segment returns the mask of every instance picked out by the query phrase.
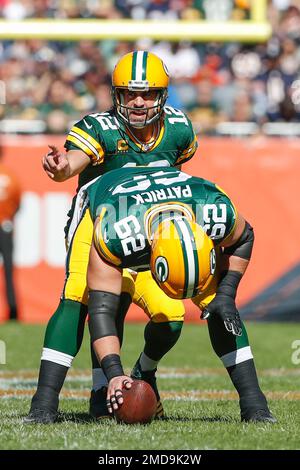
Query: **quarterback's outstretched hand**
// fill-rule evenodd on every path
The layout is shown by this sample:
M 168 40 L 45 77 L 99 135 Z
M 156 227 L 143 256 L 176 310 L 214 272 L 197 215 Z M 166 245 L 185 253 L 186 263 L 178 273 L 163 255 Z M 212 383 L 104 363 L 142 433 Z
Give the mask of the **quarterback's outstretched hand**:
M 50 178 L 58 181 L 66 179 L 70 170 L 69 166 L 69 162 L 65 154 L 61 153 L 56 146 L 49 145 L 50 150 L 42 159 L 42 164 L 45 171 Z
M 234 335 L 238 336 L 242 336 L 242 325 L 239 313 L 236 307 L 235 299 L 228 295 L 221 293 L 217 293 L 214 299 L 208 305 L 203 311 L 201 315 L 201 319 L 207 319 L 211 315 L 219 315 L 223 321 L 226 329 Z

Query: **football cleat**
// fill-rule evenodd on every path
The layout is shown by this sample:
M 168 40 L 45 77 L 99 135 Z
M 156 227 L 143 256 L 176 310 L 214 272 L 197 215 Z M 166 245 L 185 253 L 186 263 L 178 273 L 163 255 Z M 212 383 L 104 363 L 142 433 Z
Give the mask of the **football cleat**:
M 102 388 L 96 391 L 95 390 L 91 390 L 91 394 L 89 404 L 89 413 L 93 418 L 98 420 L 103 419 L 108 419 L 113 418 L 113 415 L 108 412 L 106 401 L 107 391 L 107 387 L 103 386 Z
M 134 379 L 143 380 L 149 384 L 152 388 L 155 393 L 157 400 L 157 407 L 155 417 L 154 419 L 162 419 L 165 417 L 162 402 L 161 403 L 159 392 L 157 386 L 155 372 L 156 374 L 157 369 L 155 369 L 151 371 L 142 371 L 140 364 L 138 360 L 133 368 L 131 372 L 131 378 Z
M 57 420 L 58 414 L 57 412 L 49 411 L 51 410 L 39 409 L 38 408 L 30 410 L 29 414 L 23 419 L 23 423 L 26 424 L 52 424 Z
M 242 417 L 242 421 L 250 423 L 277 423 L 277 420 L 271 413 L 268 409 L 260 409 L 247 416 Z
M 151 256 L 150 263 L 152 275 L 161 289 L 171 298 L 181 299 L 194 297 L 207 289 L 212 281 L 216 266 L 216 255 L 213 242 L 199 225 L 185 217 L 173 217 L 165 220 L 159 223 L 156 229 L 153 227 L 154 232 L 151 247 Z
M 120 119 L 126 124 L 138 128 L 142 128 L 158 120 L 162 114 L 167 97 L 167 93 L 169 82 L 169 75 L 166 66 L 161 59 L 151 52 L 143 51 L 134 51 L 125 55 L 119 60 L 114 69 L 112 76 L 112 95 L 114 107 Z M 130 120 L 130 112 L 133 108 L 124 105 L 124 90 L 131 92 L 140 92 L 157 91 L 156 100 L 153 107 L 144 108 L 145 114 L 145 120 L 141 122 L 135 122 Z M 154 115 L 150 118 L 149 113 L 154 108 Z

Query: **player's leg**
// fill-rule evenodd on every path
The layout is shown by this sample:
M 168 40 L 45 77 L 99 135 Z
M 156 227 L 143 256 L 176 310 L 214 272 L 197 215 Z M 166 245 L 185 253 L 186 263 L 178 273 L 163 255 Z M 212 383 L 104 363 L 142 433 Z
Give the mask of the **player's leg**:
M 139 378 L 148 382 L 153 388 L 156 394 L 158 402 L 157 417 L 162 417 L 164 413 L 156 383 L 155 373 L 159 362 L 162 358 L 176 343 L 180 336 L 184 318 L 185 311 L 183 303 L 178 300 L 171 299 L 161 290 L 153 279 L 149 270 L 138 274 L 135 283 L 135 293 L 133 301 L 143 309 L 148 316 L 150 320 L 147 324 L 144 332 L 145 344 L 144 349 L 134 367 L 131 374 L 133 378 Z
M 42 422 L 49 423 L 54 422 L 57 416 L 59 401 L 59 395 L 68 371 L 71 366 L 73 360 L 80 348 L 83 336 L 85 319 L 87 314 L 87 309 L 85 305 L 71 300 L 62 299 L 56 311 L 48 322 L 44 342 L 39 373 L 38 384 L 36 392 L 32 399 L 29 416 L 25 418 L 25 422 Z
M 265 421 L 276 422 L 269 410 L 266 398 L 259 385 L 254 361 L 246 330 L 244 324 L 242 326 L 242 335 L 239 337 L 233 335 L 225 329 L 223 321 L 218 317 L 212 317 L 207 320 L 212 347 L 220 358 L 226 368 L 231 380 L 239 395 L 239 401 L 242 421 Z
M 84 325 L 87 313 L 87 297 L 86 276 L 93 226 L 88 210 L 78 226 L 72 240 L 68 253 L 66 263 L 66 279 L 63 294 L 59 306 L 49 321 L 47 326 L 41 360 L 37 390 L 32 399 L 30 412 L 24 422 L 31 423 L 47 423 L 54 422 L 57 416 L 59 400 L 59 395 L 69 368 L 70 368 L 73 360 L 80 348 L 84 331 Z
M 210 338 L 213 349 L 221 360 L 225 367 L 233 384 L 239 395 L 239 401 L 242 421 L 253 422 L 277 422 L 269 410 L 266 398 L 259 386 L 255 365 L 245 326 L 242 324 L 242 336 L 235 336 L 230 332 L 227 331 L 221 318 L 211 314 L 207 320 Z M 202 309 L 212 300 L 215 294 L 216 286 L 216 280 L 214 280 L 205 296 L 198 296 L 191 300 Z
M 7 301 L 9 308 L 9 320 L 17 320 L 17 305 L 14 285 L 13 276 L 13 226 L 10 222 L 0 227 L 1 247 L 1 251 L 3 259 L 3 263 L 5 276 L 6 294 Z
M 100 366 L 92 345 L 91 346 L 91 351 L 93 374 L 93 385 L 91 393 L 89 413 L 96 419 L 100 419 L 110 417 L 108 411 L 106 402 L 107 380 Z M 121 346 L 122 345 L 123 337 L 124 322 L 126 314 L 131 303 L 134 292 L 134 281 L 130 274 L 126 269 L 123 273 L 122 292 L 120 298 L 120 306 L 116 323 L 117 331 Z

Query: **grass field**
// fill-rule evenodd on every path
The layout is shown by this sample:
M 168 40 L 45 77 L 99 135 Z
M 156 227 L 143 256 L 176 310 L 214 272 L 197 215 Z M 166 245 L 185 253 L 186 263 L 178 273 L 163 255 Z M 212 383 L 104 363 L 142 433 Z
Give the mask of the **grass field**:
M 86 333 L 83 346 L 65 383 L 60 404 L 60 420 L 55 425 L 24 425 L 21 420 L 28 412 L 31 397 L 35 390 L 44 330 L 44 326 L 9 323 L 0 326 L 0 337 L 6 344 L 7 364 L 0 366 L 0 437 L 0 449 L 92 449 L 103 450 L 126 449 L 155 450 L 238 449 L 300 449 L 299 431 L 300 427 L 300 366 L 292 363 L 292 342 L 300 337 L 299 324 L 248 324 L 248 331 L 259 374 L 261 386 L 268 397 L 271 409 L 278 420 L 277 425 L 244 424 L 240 422 L 238 401 L 237 396 L 219 360 L 211 349 L 206 327 L 187 324 L 177 345 L 162 362 L 158 376 L 159 387 L 168 419 L 160 422 L 156 421 L 147 426 L 130 426 L 120 425 L 112 421 L 98 423 L 91 420 L 87 414 L 90 385 L 89 356 L 89 341 Z M 135 361 L 143 342 L 143 325 L 127 324 L 126 329 L 123 356 L 123 362 L 128 371 Z

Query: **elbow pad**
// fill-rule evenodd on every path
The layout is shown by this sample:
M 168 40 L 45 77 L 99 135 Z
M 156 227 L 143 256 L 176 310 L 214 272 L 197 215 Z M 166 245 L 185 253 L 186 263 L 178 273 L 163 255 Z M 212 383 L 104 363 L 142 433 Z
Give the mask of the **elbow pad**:
M 92 342 L 106 336 L 117 336 L 116 319 L 118 313 L 119 307 L 120 296 L 109 292 L 94 290 L 90 290 L 89 295 L 88 307 L 89 317 L 89 329 Z
M 254 234 L 252 226 L 246 221 L 245 227 L 243 231 L 241 236 L 234 245 L 224 248 L 223 253 L 230 256 L 235 256 L 239 257 L 243 259 L 250 260 L 252 252 L 254 241 Z

